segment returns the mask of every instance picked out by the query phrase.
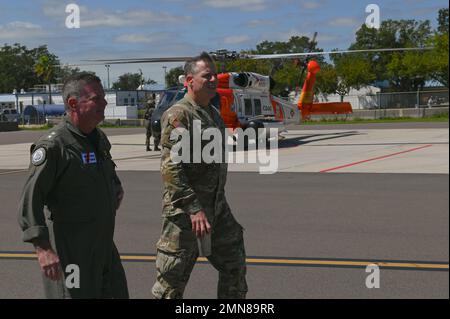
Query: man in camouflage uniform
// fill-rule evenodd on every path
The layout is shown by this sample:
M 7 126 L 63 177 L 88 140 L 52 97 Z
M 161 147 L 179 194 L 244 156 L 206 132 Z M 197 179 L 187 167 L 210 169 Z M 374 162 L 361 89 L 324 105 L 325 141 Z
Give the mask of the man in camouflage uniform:
M 115 165 L 111 158 L 110 151 L 111 146 L 105 134 L 95 126 L 104 119 L 104 111 L 106 106 L 105 95 L 99 78 L 88 73 L 81 73 L 67 80 L 63 89 L 63 97 L 66 107 L 67 115 L 62 122 L 43 136 L 31 148 L 31 161 L 29 169 L 29 176 L 24 187 L 19 207 L 19 223 L 23 232 L 23 241 L 32 243 L 35 247 L 39 264 L 43 273 L 45 294 L 47 298 L 128 298 L 127 282 L 117 249 L 113 241 L 116 211 L 120 206 L 124 193 L 121 183 L 115 171 Z M 78 271 L 73 268 L 78 266 Z
M 217 128 L 224 132 L 225 126 L 218 111 L 209 103 L 216 93 L 217 77 L 215 66 L 208 53 L 203 53 L 185 64 L 186 83 L 188 91 L 184 98 L 165 112 L 162 118 L 162 133 L 161 142 L 162 148 L 161 171 L 164 185 L 163 204 L 163 225 L 162 234 L 157 244 L 157 257 L 156 262 L 157 278 L 152 290 L 153 295 L 157 298 L 182 298 L 187 283 L 199 253 L 197 241 L 208 233 L 211 237 L 211 253 L 207 258 L 219 272 L 218 298 L 245 298 L 247 292 L 245 256 L 243 229 L 233 216 L 225 196 L 225 186 L 227 174 L 227 166 L 226 162 L 206 164 L 202 159 L 201 163 L 174 163 L 170 154 L 172 147 L 179 141 L 170 137 L 173 131 L 180 128 L 188 130 L 193 137 L 193 120 L 201 121 L 201 132 L 208 128 Z
M 152 96 L 147 102 L 147 108 L 146 112 L 144 116 L 145 121 L 146 133 L 146 151 L 151 151 L 150 144 L 150 138 L 152 135 L 152 124 L 151 120 L 155 107 L 155 94 L 152 94 Z M 155 152 L 160 150 L 158 144 L 159 146 L 160 141 L 154 137 L 154 148 Z

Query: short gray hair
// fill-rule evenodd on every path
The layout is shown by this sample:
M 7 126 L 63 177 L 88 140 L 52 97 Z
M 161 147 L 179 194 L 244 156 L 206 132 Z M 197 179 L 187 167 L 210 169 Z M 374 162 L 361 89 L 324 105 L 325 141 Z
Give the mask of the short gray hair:
M 196 74 L 197 72 L 197 62 L 202 61 L 212 64 L 214 64 L 214 61 L 212 57 L 206 52 L 202 52 L 201 54 L 187 61 L 184 66 L 184 75 L 186 76 L 190 74 Z
M 79 98 L 82 90 L 85 85 L 92 83 L 97 83 L 101 84 L 100 78 L 95 75 L 91 73 L 85 72 L 80 72 L 82 73 L 77 73 L 69 77 L 64 83 L 62 91 L 62 95 L 66 111 L 70 110 L 68 103 L 68 99 L 73 96 Z

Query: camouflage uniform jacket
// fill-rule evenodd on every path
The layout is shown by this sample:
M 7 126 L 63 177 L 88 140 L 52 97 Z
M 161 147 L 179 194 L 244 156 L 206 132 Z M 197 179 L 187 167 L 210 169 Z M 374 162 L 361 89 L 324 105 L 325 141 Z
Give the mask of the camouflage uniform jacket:
M 193 127 L 194 120 L 201 121 L 201 133 L 210 128 L 218 128 L 224 137 L 225 126 L 219 112 L 214 106 L 202 107 L 198 105 L 186 94 L 184 98 L 167 110 L 162 117 L 162 131 L 161 142 L 162 148 L 161 171 L 164 185 L 163 202 L 163 216 L 167 217 L 182 213 L 193 214 L 200 210 L 204 210 L 209 220 L 224 210 L 228 208 L 224 194 L 227 172 L 227 163 L 223 160 L 225 152 L 222 138 L 222 160 L 218 163 L 205 163 L 202 157 L 200 163 L 192 163 L 192 154 L 195 149 L 192 145 L 194 136 Z M 176 128 L 183 128 L 189 131 L 191 146 L 191 163 L 175 163 L 171 158 L 170 152 L 172 148 L 180 139 L 176 140 L 171 139 L 171 133 Z M 210 140 L 201 142 L 202 149 Z M 200 159 L 202 154 L 196 154 Z
M 147 109 L 144 115 L 144 119 L 150 121 L 151 121 L 151 118 L 154 111 L 154 107 L 150 108 L 151 107 L 147 108 Z

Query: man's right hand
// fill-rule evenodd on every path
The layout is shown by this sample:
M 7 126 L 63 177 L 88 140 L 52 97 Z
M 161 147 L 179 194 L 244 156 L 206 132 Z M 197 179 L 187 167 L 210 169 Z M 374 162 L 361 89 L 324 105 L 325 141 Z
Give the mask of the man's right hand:
M 34 241 L 33 243 L 35 246 L 36 252 L 41 269 L 45 276 L 51 280 L 56 281 L 61 278 L 61 267 L 59 258 L 57 254 L 53 250 L 48 242 L 42 241 Z
M 190 217 L 192 225 L 192 230 L 195 234 L 199 238 L 203 237 L 206 233 L 210 233 L 211 229 L 211 227 L 203 210 L 201 210 L 194 214 L 191 214 Z

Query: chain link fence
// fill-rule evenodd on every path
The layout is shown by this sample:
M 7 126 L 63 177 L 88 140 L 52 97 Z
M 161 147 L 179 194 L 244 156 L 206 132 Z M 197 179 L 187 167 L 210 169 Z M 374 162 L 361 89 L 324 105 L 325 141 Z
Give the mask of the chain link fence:
M 346 118 L 369 118 L 398 117 L 421 117 L 430 116 L 439 113 L 448 112 L 449 102 L 449 89 L 428 89 L 414 92 L 393 92 L 357 94 L 345 95 L 343 101 L 351 103 L 353 110 L 353 114 L 343 116 Z M 127 99 L 131 96 L 136 98 L 133 102 L 145 103 L 146 99 L 151 94 L 155 93 L 155 91 L 130 91 L 122 92 L 118 91 L 112 92 L 107 93 L 114 93 L 109 104 L 124 105 L 132 101 Z M 18 114 L 14 114 L 15 119 L 12 119 L 13 114 L 5 114 L 9 111 L 0 110 L 0 123 L 9 122 L 18 122 L 18 124 L 27 124 L 30 122 L 22 116 L 17 119 Z M 122 125 L 142 125 L 142 120 L 138 118 L 134 120 L 104 121 L 109 124 Z M 326 101 L 319 102 L 341 102 L 341 97 L 337 95 L 330 95 Z M 34 101 L 34 94 L 31 94 L 30 101 L 20 101 L 20 110 L 29 102 Z M 35 123 L 46 123 L 46 117 L 39 117 L 38 113 Z M 322 115 L 317 117 L 318 119 L 336 117 L 336 115 Z M 60 97 L 56 93 L 52 100 L 59 101 Z M 295 97 L 291 97 L 290 101 L 296 104 Z
M 362 95 L 349 95 L 344 97 L 344 101 L 351 103 L 354 110 L 381 109 L 399 109 L 418 108 L 449 107 L 449 90 L 428 90 L 420 91 L 421 90 L 414 92 L 403 92 L 381 93 Z

